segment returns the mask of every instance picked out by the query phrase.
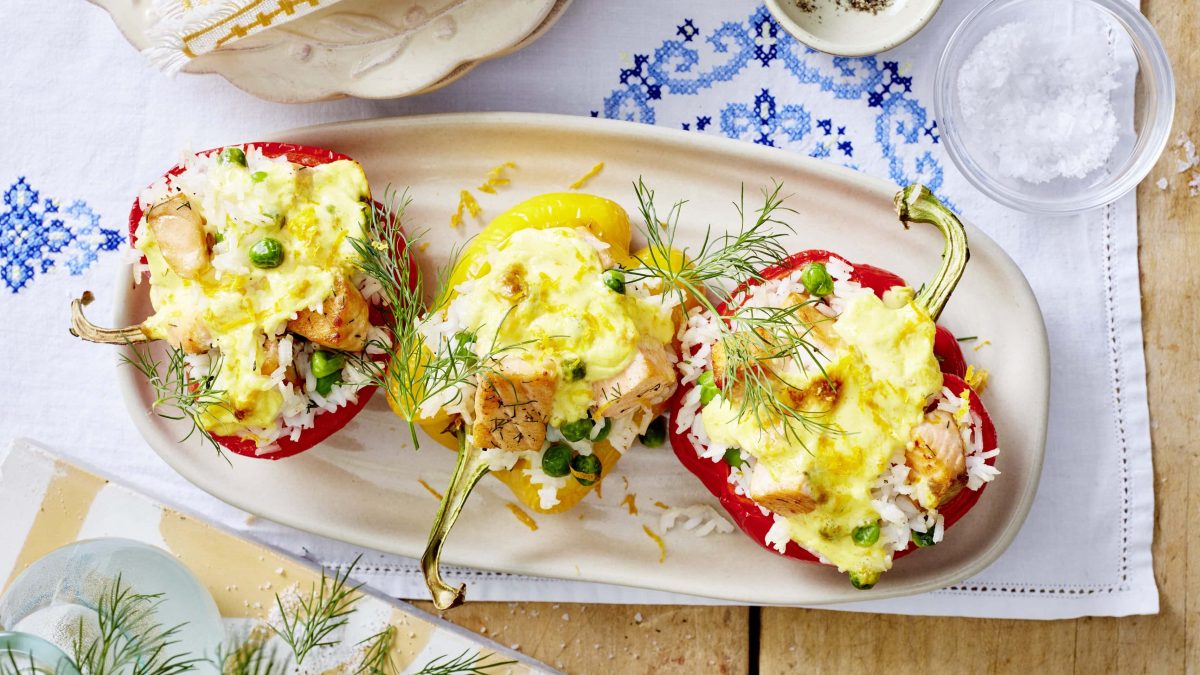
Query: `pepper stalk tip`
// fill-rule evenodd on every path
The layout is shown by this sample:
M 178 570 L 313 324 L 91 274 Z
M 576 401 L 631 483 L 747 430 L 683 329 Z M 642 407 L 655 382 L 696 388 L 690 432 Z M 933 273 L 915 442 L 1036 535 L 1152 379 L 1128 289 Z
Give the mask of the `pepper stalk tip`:
M 895 194 L 894 204 L 901 223 L 906 229 L 914 222 L 931 224 L 941 232 L 945 240 L 941 266 L 931 281 L 927 283 L 917 295 L 915 302 L 926 309 L 933 320 L 937 320 L 962 276 L 970 256 L 965 228 L 961 220 L 924 185 L 912 184 Z

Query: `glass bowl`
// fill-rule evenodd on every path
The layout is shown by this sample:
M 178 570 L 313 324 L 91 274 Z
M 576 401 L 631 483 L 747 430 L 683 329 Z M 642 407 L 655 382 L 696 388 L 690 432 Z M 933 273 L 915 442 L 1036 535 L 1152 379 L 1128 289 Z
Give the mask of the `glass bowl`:
M 1168 142 L 1174 112 L 1175 88 L 1168 56 L 1150 24 L 1128 0 L 992 0 L 969 15 L 952 35 L 939 62 L 935 82 L 935 112 L 948 154 L 970 183 L 996 201 L 1019 210 L 1038 213 L 1076 213 L 1109 204 L 1133 189 L 1150 171 Z M 1107 49 L 1119 66 L 1110 98 L 1117 123 L 1116 142 L 1104 163 L 1081 177 L 1038 177 L 1037 182 L 1018 177 L 1013 163 L 1023 161 L 1018 148 L 1029 148 L 1031 157 L 1038 149 L 1017 137 L 1018 146 L 1010 146 L 971 123 L 965 112 L 958 81 L 976 46 L 995 31 L 1015 22 L 1033 40 L 1046 40 L 1041 44 L 1053 44 L 1071 37 L 1065 33 L 1079 29 L 1088 49 Z M 1018 87 L 1038 87 L 1040 81 L 1013 79 Z M 1017 124 L 1005 117 L 1009 127 L 1029 131 L 1030 120 Z M 1005 62 L 995 64 L 996 82 L 1005 77 Z M 1058 123 L 1070 126 L 1078 117 L 1058 115 Z
M 17 577 L 0 598 L 0 629 L 37 636 L 69 652 L 77 640 L 86 644 L 99 631 L 97 610 L 103 596 L 110 596 L 118 578 L 126 591 L 132 594 L 159 596 L 149 605 L 138 607 L 153 607 L 152 621 L 165 628 L 179 626 L 167 653 L 184 653 L 199 657 L 212 657 L 224 639 L 225 630 L 215 603 L 208 591 L 190 571 L 166 551 L 137 541 L 117 538 L 99 538 L 72 543 L 55 550 L 34 562 Z M 195 664 L 196 673 L 217 673 L 217 669 L 208 661 Z

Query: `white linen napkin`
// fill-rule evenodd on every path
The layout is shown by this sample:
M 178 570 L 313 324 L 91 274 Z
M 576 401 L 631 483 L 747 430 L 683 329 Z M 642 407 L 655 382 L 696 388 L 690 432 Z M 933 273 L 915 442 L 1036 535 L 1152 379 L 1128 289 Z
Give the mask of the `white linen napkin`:
M 94 317 L 108 316 L 129 205 L 140 188 L 176 161 L 180 147 L 205 148 L 305 124 L 394 114 L 475 110 L 519 110 L 616 117 L 775 144 L 784 150 L 817 156 L 900 182 L 924 181 L 1002 245 L 1025 270 L 1041 304 L 1049 332 L 1053 375 L 1051 421 L 1041 490 L 1024 528 L 1006 555 L 977 577 L 953 588 L 917 597 L 855 604 L 844 609 L 930 614 L 1033 618 L 1154 613 L 1159 605 L 1150 562 L 1153 492 L 1140 317 L 1135 204 L 1132 195 L 1093 213 L 1061 218 L 1032 217 L 1000 207 L 973 190 L 948 162 L 930 109 L 933 69 L 949 33 L 979 0 L 946 3 L 926 30 L 901 48 L 874 59 L 836 59 L 799 48 L 755 4 L 705 0 L 685 4 L 578 0 L 545 38 L 513 56 L 484 65 L 447 89 L 413 99 L 375 102 L 353 100 L 289 107 L 254 100 L 213 75 L 165 79 L 127 45 L 101 11 L 77 1 L 67 11 L 32 0 L 12 0 L 0 6 L 0 85 L 11 95 L 0 120 L 6 150 L 0 155 L 0 341 L 5 357 L 0 399 L 0 445 L 17 436 L 28 436 L 165 500 L 293 552 L 338 566 L 355 557 L 354 548 L 247 517 L 194 488 L 159 460 L 135 431 L 112 383 L 116 355 L 68 336 L 68 301 L 85 288 L 98 292 Z M 471 573 L 473 599 L 611 602 L 704 602 L 693 598 L 592 584 Z M 376 554 L 362 570 L 365 581 L 404 598 L 425 596 L 413 561 Z M 55 26 L 56 40 L 29 40 L 22 25 Z M 1020 377 L 1022 364 L 993 364 L 993 377 Z M 69 44 L 81 58 L 64 58 L 51 44 Z

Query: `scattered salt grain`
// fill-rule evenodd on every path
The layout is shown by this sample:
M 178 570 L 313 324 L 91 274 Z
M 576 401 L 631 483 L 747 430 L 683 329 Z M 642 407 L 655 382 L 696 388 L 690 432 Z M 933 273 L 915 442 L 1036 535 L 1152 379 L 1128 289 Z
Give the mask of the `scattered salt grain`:
M 1161 190 L 1166 190 L 1168 186 L 1168 182 L 1166 178 L 1159 178 L 1156 183 L 1157 187 Z
M 642 613 L 638 612 L 634 614 L 634 620 L 636 624 L 641 624 L 643 621 L 643 617 Z
M 972 148 L 991 155 L 991 168 L 1002 176 L 1038 184 L 1061 178 L 1083 178 L 1106 165 L 1122 132 L 1112 98 L 1120 83 L 1118 77 L 1121 67 L 1112 41 L 1112 29 L 1098 20 L 1078 16 L 1060 32 L 1032 20 L 1001 25 L 982 38 L 962 65 L 957 84 L 965 134 Z

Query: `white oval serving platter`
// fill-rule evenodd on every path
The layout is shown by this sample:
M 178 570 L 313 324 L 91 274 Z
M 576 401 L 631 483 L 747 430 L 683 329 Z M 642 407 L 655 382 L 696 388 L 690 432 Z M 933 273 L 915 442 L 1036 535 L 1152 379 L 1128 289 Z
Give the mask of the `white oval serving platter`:
M 349 96 L 380 99 L 408 96 L 438 89 L 463 76 L 481 62 L 510 54 L 539 38 L 565 11 L 571 0 L 344 0 L 293 21 L 262 31 L 194 59 L 183 68 L 188 73 L 218 73 L 239 88 L 263 99 L 286 103 L 307 102 Z M 150 45 L 150 28 L 153 24 L 153 4 L 134 0 L 90 0 L 107 11 L 127 39 L 140 50 Z
M 857 591 L 832 568 L 785 559 L 763 549 L 739 531 L 700 538 L 680 528 L 662 533 L 655 501 L 678 507 L 717 503 L 667 448 L 632 448 L 604 483 L 602 496 L 591 495 L 576 509 L 563 515 L 535 515 L 538 531 L 531 531 L 505 508 L 514 498 L 505 486 L 487 477 L 476 489 L 443 554 L 446 563 L 513 573 L 628 585 L 758 604 L 817 604 L 882 598 L 928 591 L 954 584 L 982 570 L 1005 550 L 1019 529 L 1033 500 L 1041 470 L 1048 411 L 1049 360 L 1045 329 L 1035 297 L 1015 263 L 983 233 L 970 226 L 971 262 L 941 321 L 957 334 L 983 336 L 991 345 L 967 357 L 993 373 L 984 399 L 1000 433 L 999 477 L 986 490 L 977 506 L 949 531 L 943 543 L 900 560 L 871 592 Z M 606 167 L 583 189 L 619 201 L 636 218 L 632 183 L 640 176 L 656 190 L 660 206 L 687 199 L 681 231 L 694 244 L 709 224 L 719 231 L 736 224 L 735 201 L 745 183 L 749 208 L 758 202 L 758 187 L 782 180 L 796 234 L 789 237 L 790 249 L 827 248 L 856 261 L 885 267 L 918 286 L 937 268 L 943 243 L 933 227 L 903 230 L 891 209 L 895 185 L 800 155 L 710 136 L 622 122 L 547 115 L 492 113 L 382 119 L 299 129 L 268 139 L 331 148 L 362 162 L 378 196 L 386 186 L 407 187 L 413 200 L 405 219 L 407 229 L 428 228 L 421 265 L 431 279 L 452 248 L 482 227 L 482 219 L 452 230 L 448 223 L 462 190 L 477 187 L 492 167 L 512 160 L 511 183 L 493 195 L 477 193 L 486 219 L 535 194 L 563 190 L 601 160 Z M 414 451 L 405 424 L 391 413 L 380 394 L 347 427 L 319 447 L 278 463 L 230 455 L 228 464 L 197 439 L 178 444 L 187 429 L 150 413 L 151 391 L 134 369 L 122 368 L 117 378 L 136 425 L 152 447 L 180 474 L 218 498 L 261 517 L 356 545 L 412 557 L 420 556 L 438 503 L 418 480 L 444 490 L 455 456 L 428 438 Z M 122 326 L 140 322 L 151 312 L 145 283 L 135 288 L 125 275 L 120 284 L 116 322 Z M 664 535 L 665 560 L 642 526 Z M 621 503 L 627 494 L 636 494 L 637 516 Z

